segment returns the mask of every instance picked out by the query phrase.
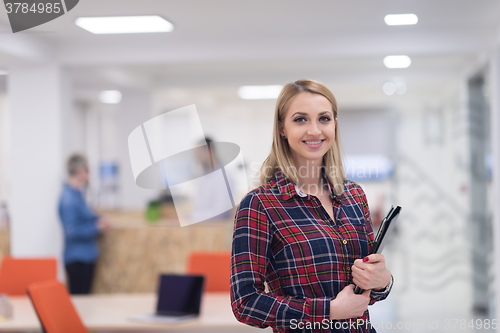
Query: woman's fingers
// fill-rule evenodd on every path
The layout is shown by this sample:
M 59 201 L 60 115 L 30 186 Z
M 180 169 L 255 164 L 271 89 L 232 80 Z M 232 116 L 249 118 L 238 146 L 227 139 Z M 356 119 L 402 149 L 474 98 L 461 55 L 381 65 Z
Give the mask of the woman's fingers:
M 371 254 L 363 258 L 363 262 L 368 263 L 373 263 L 384 262 L 385 264 L 385 259 L 384 255 L 380 254 Z
M 385 264 L 385 259 L 383 255 L 379 254 L 373 254 L 364 258 L 365 260 L 361 259 L 357 259 L 351 267 L 353 282 L 358 286 L 363 289 L 380 289 L 387 285 L 386 281 L 390 278 L 390 272 L 386 269 Z M 368 262 L 366 259 L 368 257 Z
M 381 269 L 385 268 L 385 257 L 381 254 L 372 254 L 368 256 L 367 256 L 362 259 L 356 259 L 352 265 L 362 269 L 366 269 L 375 267 L 376 268 Z
M 353 283 L 363 289 L 370 289 L 368 285 L 368 279 L 364 276 L 360 274 L 358 274 L 353 271 Z
M 367 263 L 366 265 L 362 260 L 363 259 L 356 259 L 354 262 L 353 268 L 355 266 L 362 269 L 366 267 L 367 267 Z
M 352 274 L 353 276 L 357 276 L 361 274 L 364 270 L 363 269 L 356 266 L 352 266 L 352 270 L 351 268 Z
M 353 293 L 354 285 L 350 284 L 343 289 L 337 296 L 336 298 L 331 301 L 330 306 L 330 319 L 345 319 L 358 317 L 363 315 L 367 308 L 370 300 L 369 291 L 365 291 L 363 294 L 359 295 Z

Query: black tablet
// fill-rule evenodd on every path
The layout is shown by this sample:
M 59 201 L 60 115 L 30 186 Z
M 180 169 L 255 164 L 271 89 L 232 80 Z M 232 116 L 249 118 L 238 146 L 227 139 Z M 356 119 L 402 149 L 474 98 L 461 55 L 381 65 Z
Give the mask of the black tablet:
M 399 216 L 401 210 L 401 206 L 391 206 L 391 209 L 383 220 L 379 229 L 375 237 L 374 244 L 370 253 L 371 254 L 377 253 L 381 253 L 394 228 L 395 223 Z M 356 286 L 354 290 L 354 294 L 361 294 L 364 290 Z
M 375 242 L 373 246 L 370 254 L 377 253 L 381 253 L 390 235 L 399 216 L 401 209 L 400 205 L 395 207 L 391 206 L 390 210 L 386 217 L 384 218 L 378 231 L 375 238 Z

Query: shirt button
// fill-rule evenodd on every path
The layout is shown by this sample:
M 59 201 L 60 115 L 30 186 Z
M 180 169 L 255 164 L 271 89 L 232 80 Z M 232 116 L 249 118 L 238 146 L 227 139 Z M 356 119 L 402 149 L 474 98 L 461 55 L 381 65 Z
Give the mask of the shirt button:
M 342 242 L 345 246 L 347 244 L 347 240 L 344 239 Z
M 347 270 L 350 270 L 350 267 L 348 265 Z

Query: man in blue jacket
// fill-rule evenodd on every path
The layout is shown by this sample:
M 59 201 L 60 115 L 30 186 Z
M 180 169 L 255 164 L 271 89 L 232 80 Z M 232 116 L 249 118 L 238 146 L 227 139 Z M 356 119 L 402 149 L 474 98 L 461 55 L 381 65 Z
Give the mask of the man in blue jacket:
M 74 154 L 70 157 L 67 164 L 68 179 L 64 186 L 59 203 L 59 215 L 63 225 L 65 245 L 64 246 L 64 262 L 68 278 L 70 294 L 88 294 L 91 290 L 95 266 L 98 256 L 97 236 L 109 227 L 109 223 L 106 219 L 95 214 L 87 204 L 84 198 L 83 192 L 88 183 L 89 177 L 89 173 L 87 160 L 83 156 Z

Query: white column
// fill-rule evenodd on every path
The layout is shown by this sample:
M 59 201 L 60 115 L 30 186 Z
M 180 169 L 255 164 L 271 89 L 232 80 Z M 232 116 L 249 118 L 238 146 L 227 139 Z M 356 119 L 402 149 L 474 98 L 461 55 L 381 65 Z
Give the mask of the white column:
M 123 209 L 141 210 L 145 210 L 148 201 L 159 197 L 159 190 L 144 189 L 137 186 L 135 182 L 131 167 L 128 148 L 128 136 L 136 127 L 153 118 L 153 108 L 150 94 L 146 92 L 128 90 L 123 92 L 123 99 L 119 105 L 118 132 L 117 144 L 119 157 L 119 182 L 121 198 L 120 202 Z
M 492 202 L 496 203 L 500 202 L 500 47 L 497 47 L 493 55 L 491 62 L 491 112 L 491 134 L 493 165 L 493 191 L 494 199 Z M 495 314 L 497 319 L 500 320 L 500 254 L 500 227 L 500 206 L 493 204 L 493 240 L 495 273 Z M 500 333 L 500 328 L 496 331 Z
M 8 95 L 11 126 L 11 198 L 10 202 L 11 224 L 11 252 L 13 256 L 23 257 L 42 256 L 55 256 L 61 261 L 63 240 L 62 230 L 57 211 L 58 200 L 65 175 L 65 156 L 70 149 L 64 137 L 67 132 L 65 111 L 71 105 L 68 82 L 59 65 L 44 65 L 28 66 L 9 69 Z M 63 276 L 61 269 L 58 276 Z
M 3 92 L 0 96 L 0 202 L 7 202 L 9 195 L 9 179 L 10 179 L 8 167 L 10 155 L 10 127 L 9 114 L 7 108 L 7 96 Z M 3 227 L 1 220 L 1 211 L 0 214 L 0 228 Z

